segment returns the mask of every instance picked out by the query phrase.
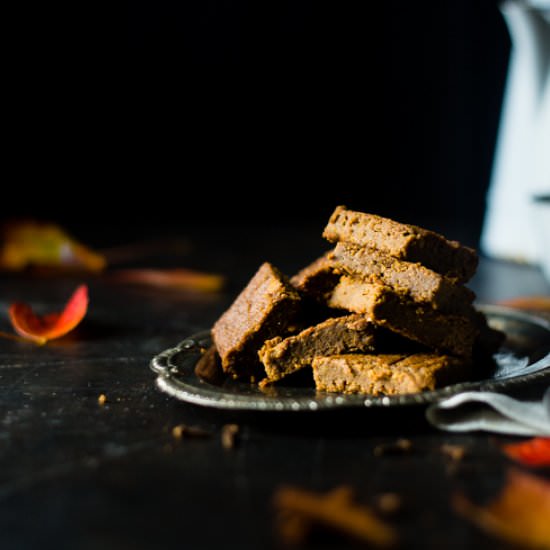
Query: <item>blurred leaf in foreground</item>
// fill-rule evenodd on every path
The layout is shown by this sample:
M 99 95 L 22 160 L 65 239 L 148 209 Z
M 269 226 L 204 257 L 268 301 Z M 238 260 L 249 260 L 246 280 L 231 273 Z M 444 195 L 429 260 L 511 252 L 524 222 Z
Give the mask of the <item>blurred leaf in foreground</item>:
M 398 543 L 398 535 L 394 528 L 377 517 L 368 507 L 354 501 L 352 489 L 348 486 L 338 487 L 325 494 L 317 494 L 294 486 L 281 486 L 275 493 L 273 503 L 277 512 L 277 524 L 279 534 L 283 542 L 292 545 L 303 545 L 313 529 L 326 529 L 344 537 L 370 546 L 383 547 L 392 547 Z
M 44 344 L 46 341 L 58 338 L 66 334 L 72 330 L 79 324 L 86 314 L 88 305 L 88 290 L 86 285 L 81 285 L 75 291 L 61 312 L 55 312 L 40 316 L 35 313 L 29 305 L 20 302 L 12 304 L 9 309 L 10 319 L 15 330 L 21 337 L 39 344 Z
M 206 292 L 216 292 L 222 289 L 225 281 L 223 276 L 215 274 L 211 274 L 183 268 L 165 269 L 137 269 L 121 269 L 113 272 L 111 276 L 111 280 L 120 283 L 138 284 L 169 289 L 190 290 Z
M 69 235 L 58 225 L 51 223 L 42 223 L 34 221 L 14 221 L 4 225 L 0 230 L 0 269 L 12 271 L 19 271 L 31 266 L 40 267 L 71 269 L 79 269 L 92 272 L 98 272 L 104 269 L 107 263 L 103 256 L 80 243 Z
M 544 479 L 515 468 L 509 470 L 505 484 L 500 494 L 492 501 L 485 505 L 478 505 L 472 502 L 462 494 L 455 495 L 452 503 L 456 512 L 478 526 L 483 530 L 507 542 L 521 545 L 525 548 L 540 549 L 550 549 L 550 482 Z
M 550 438 L 540 437 L 536 437 L 522 442 L 509 444 L 503 446 L 503 450 L 507 456 L 525 465 L 536 467 L 550 466 Z

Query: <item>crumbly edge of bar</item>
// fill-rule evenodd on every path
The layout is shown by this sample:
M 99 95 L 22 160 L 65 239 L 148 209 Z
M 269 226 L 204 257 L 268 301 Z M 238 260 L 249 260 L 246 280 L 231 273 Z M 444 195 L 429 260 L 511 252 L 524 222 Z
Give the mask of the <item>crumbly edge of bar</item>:
M 335 355 L 315 358 L 312 364 L 316 389 L 320 391 L 346 393 L 362 393 L 372 395 L 399 395 L 434 389 L 467 379 L 471 368 L 470 362 L 450 356 L 431 353 L 408 355 L 384 354 L 353 354 Z
M 428 308 L 424 308 L 413 302 L 408 301 L 406 297 L 393 291 L 389 287 L 365 282 L 344 275 L 329 302 L 331 306 L 367 315 L 371 321 L 415 341 L 434 349 L 465 357 L 470 357 L 475 339 L 479 331 L 472 319 L 465 316 L 440 313 Z M 364 288 L 364 292 L 360 296 L 365 298 L 365 302 L 361 304 L 346 292 L 346 286 L 357 289 Z
M 451 279 L 435 272 L 419 264 L 396 259 L 381 251 L 375 249 L 362 247 L 343 242 L 337 244 L 332 255 L 333 267 L 342 273 L 360 278 L 368 282 L 373 282 L 386 285 L 395 291 L 409 296 L 412 301 L 449 313 L 466 313 L 475 298 L 475 293 L 468 288 L 457 283 L 455 279 Z
M 314 356 L 320 354 L 374 350 L 375 340 L 375 327 L 362 315 L 356 314 L 328 319 L 314 326 L 309 327 L 297 334 L 285 338 L 277 337 L 266 341 L 258 353 L 260 359 L 264 366 L 269 381 L 276 381 L 301 368 L 310 365 Z

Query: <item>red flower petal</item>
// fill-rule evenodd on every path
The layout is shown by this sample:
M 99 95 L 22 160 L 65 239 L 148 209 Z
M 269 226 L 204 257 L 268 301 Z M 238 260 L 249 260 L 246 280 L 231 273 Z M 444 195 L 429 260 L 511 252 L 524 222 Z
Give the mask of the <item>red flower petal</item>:
M 37 343 L 42 344 L 49 340 L 61 337 L 76 327 L 84 317 L 87 311 L 88 301 L 88 290 L 86 285 L 80 285 L 73 294 L 62 312 L 51 313 L 41 316 L 36 315 L 28 304 L 20 303 L 15 303 L 10 306 L 9 311 L 10 319 L 16 332 L 23 337 Z
M 550 438 L 536 437 L 523 442 L 504 445 L 503 449 L 507 456 L 526 465 L 535 467 L 550 466 Z

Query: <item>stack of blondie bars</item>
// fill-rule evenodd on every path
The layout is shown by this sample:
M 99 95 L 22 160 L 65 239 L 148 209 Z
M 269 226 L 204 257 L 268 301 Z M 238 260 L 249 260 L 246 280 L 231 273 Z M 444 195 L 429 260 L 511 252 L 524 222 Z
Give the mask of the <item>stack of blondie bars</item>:
M 232 305 L 214 325 L 212 335 L 224 371 L 237 378 L 249 377 L 266 386 L 305 368 L 311 368 L 316 388 L 321 391 L 393 395 L 430 390 L 475 376 L 472 365 L 489 356 L 502 344 L 503 334 L 487 326 L 485 316 L 473 307 L 475 294 L 464 285 L 476 271 L 478 260 L 476 251 L 429 230 L 338 206 L 330 218 L 322 234 L 335 247 L 290 279 L 269 263 L 264 263 Z

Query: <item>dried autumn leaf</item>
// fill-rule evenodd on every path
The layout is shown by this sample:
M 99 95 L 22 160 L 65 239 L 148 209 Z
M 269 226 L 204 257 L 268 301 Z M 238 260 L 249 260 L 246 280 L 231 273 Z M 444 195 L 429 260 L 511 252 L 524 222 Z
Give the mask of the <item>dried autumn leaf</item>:
M 325 494 L 317 494 L 298 488 L 290 486 L 283 486 L 278 489 L 274 496 L 274 505 L 277 510 L 279 518 L 279 533 L 284 540 L 292 544 L 303 543 L 305 538 L 313 527 L 324 527 L 361 542 L 380 547 L 390 547 L 395 545 L 398 540 L 397 532 L 389 525 L 374 515 L 368 507 L 354 502 L 352 489 L 346 486 L 338 487 Z
M 24 338 L 43 345 L 46 341 L 58 338 L 66 334 L 75 328 L 81 321 L 84 317 L 87 311 L 88 301 L 88 290 L 86 285 L 80 285 L 70 298 L 62 312 L 57 312 L 51 313 L 41 316 L 35 314 L 29 305 L 22 303 L 15 303 L 10 306 L 9 311 L 10 320 L 16 332 Z
M 118 270 L 112 274 L 111 279 L 117 282 L 147 285 L 163 288 L 170 288 L 182 290 L 193 290 L 207 292 L 215 292 L 220 290 L 224 284 L 224 279 L 222 275 L 204 273 L 193 270 L 181 268 L 173 269 L 130 269 Z
M 97 273 L 106 267 L 106 261 L 104 257 L 85 246 L 70 236 L 60 226 L 50 223 L 41 223 L 33 221 L 20 221 L 7 224 L 3 227 L 0 236 L 0 269 L 18 271 L 30 266 L 54 268 L 76 268 Z
M 543 311 L 550 311 L 550 297 L 546 296 L 521 296 L 500 301 L 499 304 L 514 308 L 545 312 Z
M 540 467 L 545 466 L 550 466 L 550 438 L 536 437 L 523 442 L 504 445 L 503 450 L 507 456 L 528 466 Z
M 452 502 L 455 511 L 488 533 L 498 537 L 510 543 L 519 544 L 526 548 L 541 549 L 550 549 L 550 482 L 538 477 L 516 469 L 511 469 L 508 473 L 506 483 L 500 495 L 486 506 L 477 505 L 473 503 L 462 494 L 456 494 Z

